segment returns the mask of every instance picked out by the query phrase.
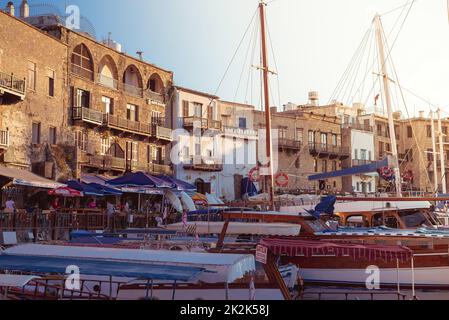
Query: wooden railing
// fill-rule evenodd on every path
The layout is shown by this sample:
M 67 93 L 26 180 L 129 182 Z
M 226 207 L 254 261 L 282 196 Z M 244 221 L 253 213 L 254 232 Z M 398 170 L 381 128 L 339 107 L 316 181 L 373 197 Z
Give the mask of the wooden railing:
M 335 145 L 316 143 L 309 143 L 309 150 L 311 153 L 325 155 L 350 156 L 350 152 L 349 147 L 335 146 Z
M 90 122 L 101 125 L 103 125 L 105 121 L 105 115 L 100 111 L 82 107 L 73 107 L 72 110 L 72 116 L 73 120 L 80 120 Z
M 152 91 L 148 89 L 144 91 L 147 97 L 148 98 L 153 101 L 157 102 L 161 104 L 165 104 L 165 96 L 162 94 Z
M 184 117 L 183 120 L 185 129 L 186 128 L 193 128 L 198 125 L 202 129 L 208 129 L 221 130 L 222 128 L 222 124 L 220 121 L 212 120 L 205 118 L 198 117 L 194 116 L 189 116 L 191 117 Z
M 347 129 L 349 128 L 352 129 L 369 132 L 374 132 L 374 130 L 373 126 L 359 123 L 344 123 L 343 125 L 342 123 L 342 128 Z
M 147 135 L 151 135 L 151 128 L 149 124 L 145 124 L 140 122 L 130 120 L 113 115 L 108 114 L 107 117 L 107 122 L 108 126 L 113 127 L 132 132 L 137 133 L 139 133 Z
M 193 157 L 189 157 L 183 164 L 185 169 L 195 170 L 206 171 L 222 171 L 223 169 L 223 164 L 222 164 L 220 159 L 207 159 L 200 157 L 197 158 Z
M 157 125 L 152 125 L 152 135 L 158 139 L 164 140 L 171 141 L 173 140 L 172 135 L 172 129 Z
M 159 175 L 159 174 L 170 175 L 173 173 L 170 165 L 161 164 L 153 163 L 146 164 L 138 163 L 133 163 L 132 168 L 133 171 L 140 171 L 152 174 Z
M 26 82 L 24 79 L 20 79 L 16 77 L 12 74 L 8 74 L 1 72 L 0 73 L 0 88 L 3 88 L 19 94 L 24 97 L 26 90 Z
M 115 79 L 101 74 L 98 74 L 98 80 L 97 80 L 100 85 L 114 89 L 118 90 L 118 80 Z
M 278 144 L 279 148 L 289 149 L 300 150 L 302 146 L 302 142 L 297 140 L 280 138 L 278 140 Z

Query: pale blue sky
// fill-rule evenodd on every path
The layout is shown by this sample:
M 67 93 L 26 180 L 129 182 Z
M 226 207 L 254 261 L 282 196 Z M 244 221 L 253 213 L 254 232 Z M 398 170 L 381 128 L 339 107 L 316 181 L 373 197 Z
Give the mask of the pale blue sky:
M 132 54 L 142 49 L 146 60 L 173 71 L 177 84 L 199 90 L 214 93 L 235 50 L 258 4 L 257 0 L 77 0 L 55 1 L 56 5 L 76 4 L 80 7 L 81 13 L 93 23 L 98 38 L 106 37 L 108 32 L 112 32 L 113 38 L 122 44 L 127 53 Z M 327 102 L 371 22 L 375 12 L 383 13 L 405 4 L 406 0 L 275 0 L 270 3 L 267 10 L 269 26 L 277 61 L 282 105 L 289 101 L 303 104 L 307 99 L 307 92 L 312 89 L 320 92 L 321 102 Z M 417 0 L 392 53 L 401 84 L 449 111 L 449 42 L 449 27 L 446 0 Z M 235 97 L 246 51 L 250 43 L 248 38 L 244 42 L 235 61 L 218 94 L 225 99 L 231 100 Z M 249 66 L 248 61 L 237 95 L 237 100 L 251 102 L 246 89 Z M 407 94 L 407 105 L 410 113 L 429 109 L 427 104 Z M 387 34 L 392 27 L 401 10 L 382 17 Z M 279 104 L 277 80 L 273 78 L 274 104 Z M 48 0 L 29 0 L 31 4 L 52 2 Z M 258 104 L 257 94 L 253 92 L 253 103 Z M 1 0 L 1 6 L 5 5 L 7 1 Z M 15 0 L 17 7 L 21 0 Z M 269 56 L 273 67 L 273 59 Z

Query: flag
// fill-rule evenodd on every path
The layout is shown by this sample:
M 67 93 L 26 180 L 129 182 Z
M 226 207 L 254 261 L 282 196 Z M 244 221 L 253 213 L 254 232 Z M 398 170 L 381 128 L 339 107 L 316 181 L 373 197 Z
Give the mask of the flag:
M 377 106 L 378 101 L 380 97 L 380 94 L 377 94 L 374 99 L 375 101 L 375 106 Z

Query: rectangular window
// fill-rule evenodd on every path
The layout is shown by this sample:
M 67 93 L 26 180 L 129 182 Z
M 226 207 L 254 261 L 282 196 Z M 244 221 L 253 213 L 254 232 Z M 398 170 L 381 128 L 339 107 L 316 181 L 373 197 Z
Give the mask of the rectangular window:
M 48 96 L 53 97 L 55 96 L 55 71 L 48 69 L 46 71 Z
M 333 172 L 337 171 L 337 167 L 338 167 L 337 161 L 333 161 L 332 164 L 332 171 L 335 171 Z
M 322 163 L 322 172 L 325 173 L 328 171 L 327 164 L 327 160 L 323 160 Z
M 101 155 L 108 155 L 110 152 L 110 138 L 108 137 L 102 137 L 101 140 Z
M 129 161 L 132 161 L 137 162 L 138 160 L 138 144 L 139 143 L 135 142 L 128 141 L 126 144 L 127 157 L 125 158 Z
M 113 115 L 114 113 L 113 99 L 105 96 L 102 97 L 102 101 L 104 108 L 105 109 L 103 109 L 106 114 L 110 114 Z
M 358 155 L 358 149 L 355 149 L 354 152 L 354 160 L 359 160 Z
M 361 152 L 361 160 L 366 161 L 367 159 L 367 150 L 362 149 L 360 150 Z
M 190 116 L 189 109 L 189 101 L 184 100 L 182 101 L 183 107 L 183 112 L 182 116 L 184 117 L 188 117 Z
M 279 135 L 279 139 L 286 139 L 287 135 L 287 128 L 283 127 L 279 127 L 278 131 Z
M 318 171 L 318 160 L 316 159 L 314 159 L 314 170 L 316 174 Z
M 202 118 L 203 117 L 202 110 L 203 105 L 199 103 L 194 103 L 194 116 L 198 118 Z
M 427 149 L 427 158 L 429 162 L 432 162 L 433 160 L 433 150 L 431 149 Z
M 138 122 L 139 120 L 138 110 L 138 106 L 130 104 L 127 104 L 127 118 L 128 120 Z
M 49 143 L 52 145 L 56 145 L 57 143 L 57 131 L 56 127 L 50 127 L 49 130 Z
M 331 145 L 333 146 L 337 146 L 338 144 L 338 138 L 336 134 L 331 134 Z
M 309 145 L 314 145 L 315 143 L 315 132 L 313 131 L 309 131 L 308 136 Z
M 431 125 L 428 125 L 426 126 L 427 130 L 427 137 L 430 138 L 432 137 L 432 129 Z
M 213 106 L 208 106 L 207 111 L 207 118 L 210 122 L 211 121 L 214 119 L 214 110 Z
M 240 117 L 239 120 L 239 128 L 242 129 L 246 129 L 247 127 L 247 119 L 245 118 Z
M 327 135 L 326 133 L 322 133 L 321 136 L 321 143 L 322 145 L 326 145 L 328 144 Z
M 413 130 L 411 126 L 408 126 L 407 129 L 407 137 L 409 138 L 413 138 Z
M 162 113 L 157 111 L 152 111 L 151 114 L 151 123 L 157 125 L 163 125 L 162 120 Z
M 377 134 L 378 136 L 382 136 L 383 134 L 382 126 L 381 124 L 377 124 Z
M 83 151 L 87 151 L 87 134 L 82 131 L 77 131 L 73 134 L 75 134 L 75 146 L 81 150 Z
M 32 126 L 32 143 L 35 144 L 40 144 L 41 142 L 41 123 L 33 123 Z
M 90 106 L 90 93 L 91 92 L 80 89 L 76 89 L 76 93 L 75 102 L 76 103 L 75 107 L 85 108 L 89 108 Z
M 34 91 L 36 90 L 36 78 L 37 68 L 36 64 L 30 61 L 28 61 L 28 88 Z
M 297 128 L 296 131 L 296 141 L 302 142 L 303 140 L 303 135 L 304 133 L 302 128 Z

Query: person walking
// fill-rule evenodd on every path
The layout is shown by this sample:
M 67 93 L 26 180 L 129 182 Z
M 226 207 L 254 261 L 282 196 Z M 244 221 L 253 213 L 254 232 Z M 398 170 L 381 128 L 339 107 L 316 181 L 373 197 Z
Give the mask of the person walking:
M 113 203 L 109 200 L 108 199 L 106 207 L 107 217 L 108 226 L 107 226 L 110 231 L 113 232 L 115 231 L 115 207 Z

